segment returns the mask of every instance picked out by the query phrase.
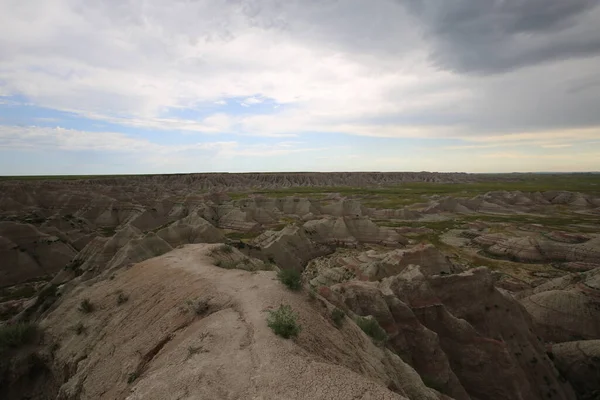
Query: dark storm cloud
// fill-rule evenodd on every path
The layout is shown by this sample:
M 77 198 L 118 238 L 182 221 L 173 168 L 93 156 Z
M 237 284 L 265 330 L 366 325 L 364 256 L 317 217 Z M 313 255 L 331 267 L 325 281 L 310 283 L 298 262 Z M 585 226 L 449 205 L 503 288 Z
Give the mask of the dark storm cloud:
M 410 11 L 422 24 L 426 35 L 433 43 L 432 57 L 440 66 L 461 72 L 471 72 L 484 74 L 502 72 L 520 67 L 556 60 L 592 56 L 600 54 L 600 1 L 594 0 L 396 0 L 405 4 Z

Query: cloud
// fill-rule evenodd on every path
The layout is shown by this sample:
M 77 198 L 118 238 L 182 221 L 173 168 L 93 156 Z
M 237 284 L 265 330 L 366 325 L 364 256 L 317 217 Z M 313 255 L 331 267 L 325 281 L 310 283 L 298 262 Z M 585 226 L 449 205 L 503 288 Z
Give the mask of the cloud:
M 54 0 L 50 2 L 0 1 L 0 96 L 0 107 L 17 107 L 23 103 L 76 114 L 82 125 L 67 125 L 68 121 L 41 120 L 49 114 L 26 116 L 24 126 L 44 123 L 81 129 L 43 132 L 42 128 L 21 128 L 30 141 L 1 136 L 4 144 L 35 147 L 79 145 L 91 151 L 94 143 L 106 151 L 118 151 L 112 142 L 149 152 L 195 152 L 199 148 L 157 145 L 155 138 L 172 135 L 180 141 L 237 142 L 208 150 L 211 154 L 259 158 L 257 154 L 290 155 L 288 169 L 303 169 L 312 164 L 301 159 L 301 154 L 324 154 L 317 134 L 336 137 L 336 142 L 358 142 L 363 136 L 398 152 L 408 140 L 422 140 L 428 151 L 409 161 L 383 163 L 375 157 L 361 155 L 360 164 L 342 156 L 330 168 L 357 167 L 434 168 L 439 157 L 467 168 L 461 157 L 435 154 L 433 148 L 443 148 L 445 153 L 484 154 L 486 149 L 524 146 L 528 152 L 561 149 L 565 151 L 600 137 L 599 84 L 600 6 L 592 0 L 483 0 L 475 3 L 465 0 L 374 0 L 370 3 L 359 0 L 214 0 L 103 0 L 91 3 L 81 0 Z M 109 132 L 90 134 L 84 125 L 110 123 Z M 313 139 L 291 150 L 273 140 L 304 140 Z M 274 165 L 258 159 L 255 164 L 270 168 Z M 119 133 L 137 131 L 138 137 Z M 185 161 L 194 166 L 193 156 Z
M 600 53 L 600 25 L 598 24 L 600 13 L 599 3 L 595 0 L 531 0 L 523 1 L 483 0 L 474 2 L 467 0 L 453 0 L 441 2 L 434 0 L 397 0 L 407 6 L 423 25 L 424 32 L 432 41 L 432 56 L 439 65 L 461 72 L 496 73 L 543 62 L 568 58 L 596 56 Z
M 156 143 L 145 139 L 114 132 L 91 132 L 71 129 L 39 127 L 0 126 L 0 149 L 24 150 L 31 149 L 78 151 L 114 152 L 123 153 L 140 153 L 145 155 L 160 154 L 164 155 L 178 153 L 204 151 L 208 151 L 217 156 L 231 157 L 236 156 L 261 157 L 299 153 L 325 151 L 326 147 L 302 147 L 305 143 L 288 141 L 265 144 L 243 144 L 233 141 L 223 141 L 192 143 L 177 145 L 169 145 Z

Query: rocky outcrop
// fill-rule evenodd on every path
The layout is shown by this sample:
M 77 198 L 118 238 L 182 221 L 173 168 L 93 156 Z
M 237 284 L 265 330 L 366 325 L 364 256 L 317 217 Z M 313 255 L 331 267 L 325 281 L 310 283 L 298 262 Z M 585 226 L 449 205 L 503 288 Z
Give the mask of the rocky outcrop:
M 385 245 L 396 246 L 408 243 L 408 241 L 391 228 L 381 227 L 372 222 L 369 217 L 341 217 L 335 218 L 329 217 L 321 219 L 309 221 L 304 224 L 304 228 L 311 239 L 319 243 L 340 244 L 350 246 L 354 246 L 359 243 L 376 243 Z
M 549 354 L 551 355 L 557 368 L 561 373 L 563 377 L 569 381 L 577 393 L 579 399 L 589 400 L 596 399 L 600 396 L 600 340 L 588 340 L 584 341 L 567 342 L 551 345 Z
M 223 233 L 195 212 L 190 214 L 186 217 L 171 224 L 169 226 L 158 231 L 157 235 L 168 243 L 172 247 L 176 247 L 183 244 L 204 243 L 212 243 L 224 241 Z
M 330 305 L 323 301 L 309 302 L 305 295 L 292 293 L 276 280 L 273 272 L 250 272 L 223 269 L 212 265 L 207 257 L 208 245 L 190 245 L 119 272 L 112 280 L 100 281 L 88 287 L 74 289 L 43 321 L 47 343 L 57 343 L 50 367 L 55 382 L 59 382 L 58 393 L 47 391 L 46 398 L 111 399 L 219 398 L 370 399 L 402 399 L 427 400 L 448 399 L 425 385 L 413 368 L 388 349 L 377 347 L 350 319 L 338 330 L 327 317 Z M 290 305 L 297 314 L 302 330 L 298 338 L 292 341 L 277 337 L 267 325 L 265 310 L 273 310 L 282 303 Z M 94 305 L 93 313 L 83 314 L 77 308 L 84 298 Z M 127 296 L 127 301 L 118 303 L 118 295 Z
M 546 239 L 540 235 L 535 235 L 523 237 L 509 237 L 499 234 L 479 235 L 473 239 L 474 243 L 484 248 L 488 253 L 497 257 L 501 257 L 516 261 L 525 262 L 571 262 L 600 263 L 600 238 L 595 238 L 583 241 L 579 240 L 573 242 L 578 244 L 567 243 L 566 240 L 560 241 Z M 577 238 L 577 236 L 572 235 L 566 237 Z
M 267 231 L 252 240 L 251 245 L 261 250 L 262 254 L 268 260 L 275 263 L 282 268 L 291 269 L 302 271 L 309 260 L 333 252 L 329 247 L 317 244 L 311 240 L 303 228 L 293 225 L 288 225 L 280 231 Z
M 329 286 L 352 279 L 376 281 L 398 274 L 410 265 L 417 264 L 422 266 L 422 271 L 427 275 L 456 273 L 462 270 L 458 267 L 453 265 L 448 258 L 432 245 L 421 245 L 408 249 L 400 249 L 384 252 L 378 252 L 374 250 L 346 253 L 342 252 L 331 257 L 312 261 L 305 272 L 312 286 Z
M 531 294 L 519 300 L 530 314 L 538 327 L 544 340 L 552 342 L 561 342 L 585 339 L 600 339 L 600 320 L 598 316 L 600 312 L 600 269 L 595 269 L 588 272 L 573 274 L 552 280 L 545 284 L 535 288 Z
M 574 399 L 574 395 L 569 385 L 559 381 L 557 372 L 545 353 L 545 349 L 534 333 L 534 326 L 527 313 L 517 302 L 494 287 L 495 276 L 483 267 L 459 274 L 426 276 L 418 266 L 410 266 L 398 275 L 384 279 L 381 283 L 366 283 L 350 282 L 332 286 L 329 291 L 324 291 L 332 301 L 344 306 L 359 315 L 372 315 L 389 335 L 389 345 L 423 376 L 432 376 L 441 391 L 456 398 L 499 399 L 543 399 L 547 398 Z
M 63 268 L 75 256 L 76 251 L 58 237 L 45 234 L 32 225 L 13 222 L 0 222 L 0 280 L 3 286 L 8 286 L 35 279 L 51 277 Z

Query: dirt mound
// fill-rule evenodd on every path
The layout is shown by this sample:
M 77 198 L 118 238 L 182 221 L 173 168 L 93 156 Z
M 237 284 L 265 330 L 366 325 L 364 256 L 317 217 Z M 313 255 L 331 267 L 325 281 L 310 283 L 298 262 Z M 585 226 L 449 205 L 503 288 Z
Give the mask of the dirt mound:
M 377 347 L 349 318 L 339 330 L 327 317 L 328 303 L 310 302 L 304 294 L 291 292 L 274 279 L 274 273 L 227 270 L 210 265 L 207 245 L 191 245 L 119 272 L 114 279 L 75 289 L 45 320 L 46 340 L 58 344 L 51 368 L 56 382 L 61 382 L 58 398 L 101 399 L 228 398 L 299 399 L 327 398 L 332 399 L 414 399 L 433 400 L 441 398 L 435 391 L 426 387 L 416 372 L 391 351 Z M 302 330 L 297 340 L 286 340 L 276 336 L 266 324 L 267 312 L 283 304 L 289 304 L 298 315 Z M 94 310 L 86 313 L 77 310 L 83 299 L 88 299 Z M 54 398 L 55 394 L 47 393 L 47 398 Z

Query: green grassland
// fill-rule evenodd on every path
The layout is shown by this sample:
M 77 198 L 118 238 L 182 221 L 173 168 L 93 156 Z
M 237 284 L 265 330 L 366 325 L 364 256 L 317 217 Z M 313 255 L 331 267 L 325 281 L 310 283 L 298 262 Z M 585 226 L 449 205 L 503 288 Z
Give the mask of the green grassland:
M 484 175 L 478 176 L 482 181 L 467 183 L 440 183 L 418 182 L 382 187 L 299 187 L 280 189 L 274 189 L 229 193 L 233 200 L 245 198 L 250 195 L 259 195 L 278 198 L 290 196 L 297 196 L 321 200 L 331 193 L 337 193 L 343 196 L 357 198 L 363 200 L 363 205 L 368 207 L 385 208 L 397 208 L 420 202 L 426 201 L 426 197 L 434 195 L 462 197 L 471 197 L 493 191 L 509 191 L 540 192 L 554 190 L 563 190 L 595 194 L 600 194 L 600 174 L 583 173 L 579 174 L 518 174 L 513 177 L 509 175 Z

